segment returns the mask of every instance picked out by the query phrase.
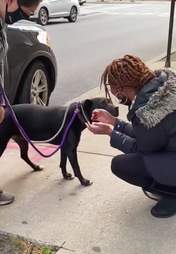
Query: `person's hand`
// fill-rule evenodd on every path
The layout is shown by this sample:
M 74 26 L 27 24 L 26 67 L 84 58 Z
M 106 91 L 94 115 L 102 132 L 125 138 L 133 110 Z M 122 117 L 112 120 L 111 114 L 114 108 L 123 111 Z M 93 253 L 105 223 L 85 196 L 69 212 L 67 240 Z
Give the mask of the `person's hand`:
M 4 107 L 0 106 L 0 125 L 2 123 L 5 117 L 5 112 Z
M 109 124 L 100 122 L 92 122 L 92 124 L 86 124 L 88 129 L 93 133 L 96 134 L 105 134 L 110 136 L 112 132 L 113 128 L 113 126 Z
M 96 121 L 104 123 L 110 124 L 114 126 L 117 121 L 117 118 L 113 116 L 107 111 L 103 109 L 96 109 L 94 110 L 93 110 L 91 118 L 92 121 Z

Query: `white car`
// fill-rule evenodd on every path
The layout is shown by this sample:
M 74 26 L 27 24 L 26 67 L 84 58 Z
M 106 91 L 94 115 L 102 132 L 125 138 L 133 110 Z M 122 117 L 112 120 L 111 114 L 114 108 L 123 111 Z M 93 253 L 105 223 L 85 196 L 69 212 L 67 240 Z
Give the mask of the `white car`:
M 80 8 L 78 0 L 43 0 L 39 5 L 33 16 L 29 17 L 32 19 L 38 20 L 37 21 L 38 23 L 42 25 L 46 25 L 47 24 L 49 19 L 58 18 L 66 18 L 70 21 L 68 22 L 75 22 L 77 19 L 78 15 L 80 11 Z

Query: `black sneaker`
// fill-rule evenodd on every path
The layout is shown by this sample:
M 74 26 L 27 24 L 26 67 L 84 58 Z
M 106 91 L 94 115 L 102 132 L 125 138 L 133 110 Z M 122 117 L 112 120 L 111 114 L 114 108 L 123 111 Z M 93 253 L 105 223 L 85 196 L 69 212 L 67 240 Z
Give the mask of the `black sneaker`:
M 172 216 L 176 214 L 176 198 L 170 197 L 163 197 L 162 199 L 158 201 L 156 205 L 151 209 L 151 213 L 154 217 L 163 218 L 167 218 Z
M 15 198 L 13 195 L 6 193 L 4 193 L 4 192 L 0 190 L 0 206 L 2 206 L 10 204 L 14 202 Z

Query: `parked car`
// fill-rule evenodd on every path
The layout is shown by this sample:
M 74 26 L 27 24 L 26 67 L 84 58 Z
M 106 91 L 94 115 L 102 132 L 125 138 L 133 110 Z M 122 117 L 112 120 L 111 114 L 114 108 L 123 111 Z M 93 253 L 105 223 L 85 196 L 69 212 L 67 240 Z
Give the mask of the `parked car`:
M 49 19 L 58 18 L 64 18 L 68 19 L 69 22 L 76 22 L 80 9 L 79 3 L 78 0 L 43 0 L 39 5 L 33 16 L 29 17 L 33 20 L 37 20 L 38 23 L 44 26 L 45 24 L 46 26 L 49 20 Z
M 57 70 L 56 58 L 49 44 L 47 32 L 40 26 L 30 21 L 25 21 L 23 20 L 8 26 L 7 37 L 9 45 L 8 56 L 7 54 L 8 64 L 8 76 L 6 72 L 5 85 L 5 90 L 11 104 L 26 103 L 31 103 L 43 105 L 47 105 L 49 101 L 49 98 L 56 84 Z

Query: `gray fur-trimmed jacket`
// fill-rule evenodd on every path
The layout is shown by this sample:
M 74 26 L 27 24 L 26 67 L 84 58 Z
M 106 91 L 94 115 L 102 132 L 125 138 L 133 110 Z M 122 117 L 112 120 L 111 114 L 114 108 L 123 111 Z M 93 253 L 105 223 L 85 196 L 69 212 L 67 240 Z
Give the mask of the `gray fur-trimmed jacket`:
M 125 153 L 140 153 L 143 157 L 146 168 L 155 181 L 165 185 L 176 186 L 176 73 L 170 70 L 164 69 L 162 70 L 155 71 L 156 77 L 153 79 L 142 88 L 138 94 L 133 104 L 130 108 L 127 117 L 131 124 L 120 120 L 113 130 L 110 141 L 111 145 Z

